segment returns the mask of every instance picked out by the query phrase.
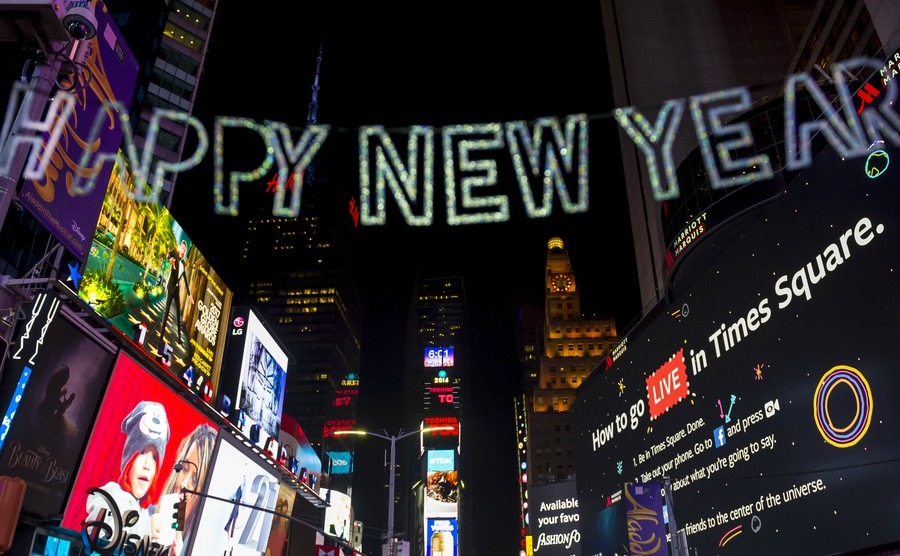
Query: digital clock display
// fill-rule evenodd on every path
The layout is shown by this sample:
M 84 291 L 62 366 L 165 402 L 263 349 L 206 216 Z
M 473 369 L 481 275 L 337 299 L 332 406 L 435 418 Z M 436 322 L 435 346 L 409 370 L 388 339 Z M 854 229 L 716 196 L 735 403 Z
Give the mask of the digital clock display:
M 454 363 L 454 347 L 427 347 L 424 352 L 424 367 L 453 367 Z

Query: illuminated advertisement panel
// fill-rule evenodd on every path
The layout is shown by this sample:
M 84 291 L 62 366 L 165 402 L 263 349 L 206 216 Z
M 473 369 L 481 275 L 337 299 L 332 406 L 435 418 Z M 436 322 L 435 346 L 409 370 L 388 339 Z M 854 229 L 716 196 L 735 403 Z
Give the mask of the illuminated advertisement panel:
M 457 448 L 460 444 L 461 439 L 460 432 L 460 423 L 458 417 L 454 416 L 442 416 L 432 415 L 423 417 L 422 428 L 433 427 L 452 427 L 445 430 L 431 430 L 422 433 L 420 450 L 437 448 L 440 449 Z
M 531 528 L 533 552 L 538 553 L 542 556 L 580 556 L 579 508 L 575 480 L 570 480 L 532 486 L 530 498 L 532 504 L 531 513 Z
M 236 306 L 232 312 L 228 332 L 226 364 L 222 374 L 223 383 L 220 396 L 219 409 L 252 441 L 276 458 L 278 453 L 278 437 L 282 415 L 288 357 L 260 317 L 250 309 Z
M 77 318 L 62 307 L 58 298 L 42 291 L 23 309 L 28 318 L 22 321 L 9 346 L 8 356 L 3 375 L 0 411 L 4 411 L 0 425 L 0 475 L 22 478 L 26 485 L 23 509 L 47 516 L 60 516 L 78 465 L 78 457 L 85 443 L 106 384 L 114 356 L 111 347 L 104 347 L 89 338 L 73 324 Z
M 352 530 L 352 515 L 351 498 L 346 494 L 336 490 L 322 489 L 319 494 L 324 497 L 330 494 L 329 505 L 325 510 L 324 527 L 324 531 L 332 535 L 343 539 L 349 542 L 351 538 Z
M 204 498 L 201 506 L 197 531 L 188 547 L 188 554 L 203 556 L 211 554 L 228 554 L 234 556 L 260 556 L 265 553 L 273 523 L 273 513 L 262 510 L 274 510 L 278 501 L 280 489 L 279 481 L 265 461 L 245 447 L 232 434 L 220 434 L 206 493 L 217 498 Z M 234 502 L 254 506 L 248 507 L 239 505 Z
M 274 515 L 266 551 L 264 556 L 286 556 L 291 525 L 291 520 L 280 515 Z M 279 488 L 278 497 L 276 502 L 275 511 L 281 514 L 289 516 L 292 514 L 293 507 L 296 496 L 296 491 L 289 487 L 282 484 Z
M 426 453 L 426 477 L 424 511 L 426 517 L 458 517 L 459 488 L 458 481 L 458 474 L 455 463 L 455 450 L 435 449 L 428 449 Z
M 112 109 L 103 107 L 104 103 L 114 101 L 121 103 L 126 112 L 131 101 L 139 69 L 139 65 L 103 2 L 98 2 L 92 10 L 96 19 L 97 36 L 81 42 L 79 53 L 74 57 L 84 56 L 83 65 L 77 72 L 88 81 L 73 92 L 75 102 L 74 111 L 69 117 L 55 150 L 50 156 L 49 164 L 41 179 L 24 180 L 18 199 L 79 261 L 83 261 L 91 243 L 91 234 L 96 224 L 113 164 L 109 161 L 97 161 L 101 153 L 116 153 L 123 136 L 122 114 L 115 116 Z M 85 187 L 88 181 L 83 177 L 95 171 L 95 187 L 86 193 L 77 193 L 72 186 L 81 177 L 81 186 Z M 84 154 L 89 156 L 88 169 L 80 166 Z M 102 124 L 95 133 L 92 129 L 98 118 Z M 44 144 L 50 139 L 49 133 L 44 133 Z
M 900 191 L 897 178 L 897 149 L 880 146 L 867 157 L 842 159 L 827 149 L 777 197 L 736 217 L 727 226 L 715 229 L 682 261 L 681 276 L 690 276 L 671 293 L 672 304 L 638 326 L 625 351 L 607 371 L 593 374 L 578 390 L 573 413 L 573 447 L 577 465 L 582 554 L 601 553 L 600 516 L 627 482 L 644 483 L 670 476 L 677 526 L 686 531 L 688 545 L 699 553 L 736 555 L 848 553 L 900 540 L 900 484 L 896 479 L 896 463 L 900 458 L 900 384 L 894 335 L 900 310 L 900 278 L 896 266 L 900 245 Z
M 426 535 L 425 540 L 426 552 L 426 556 L 458 556 L 458 520 L 455 518 L 428 518 L 426 524 Z
M 424 349 L 424 367 L 439 367 L 448 368 L 454 366 L 454 347 L 428 347 Z
M 340 451 L 328 452 L 329 460 L 329 475 L 345 475 L 353 473 L 353 456 L 352 452 Z
M 172 529 L 174 509 L 182 487 L 199 490 L 205 480 L 216 439 L 217 427 L 188 402 L 126 355 L 120 354 L 116 362 L 62 520 L 62 527 L 82 532 L 92 550 L 115 546 L 127 551 L 139 546 L 172 546 L 176 554 L 180 554 L 184 543 L 194 530 L 196 497 L 188 497 L 185 530 L 183 534 Z M 128 513 L 137 518 L 132 525 Z
M 322 462 L 302 429 L 296 421 L 288 415 L 284 414 L 281 421 L 281 428 L 279 432 L 279 461 L 283 455 L 285 459 L 284 466 L 311 488 L 316 490 L 322 470 Z
M 430 413 L 434 412 L 438 413 L 461 409 L 461 401 L 460 378 L 444 369 L 439 369 L 431 376 L 426 376 L 426 381 L 424 385 L 423 408 L 426 413 Z
M 326 419 L 323 426 L 323 438 L 328 438 L 333 436 L 333 432 L 340 431 L 353 430 L 356 426 L 356 419 Z
M 125 193 L 131 185 L 120 181 L 116 170 L 107 191 L 97 228 L 94 233 L 78 293 L 96 311 L 152 358 L 168 369 L 206 402 L 212 403 L 217 385 L 222 346 L 221 336 L 232 294 L 206 259 L 165 207 L 150 203 L 139 203 Z

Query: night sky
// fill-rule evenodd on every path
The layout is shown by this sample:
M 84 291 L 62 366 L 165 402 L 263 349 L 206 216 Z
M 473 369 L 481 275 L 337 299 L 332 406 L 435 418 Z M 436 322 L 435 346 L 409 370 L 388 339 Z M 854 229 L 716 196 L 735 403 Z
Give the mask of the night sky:
M 348 27 L 317 6 L 253 11 L 243 3 L 220 2 L 194 111 L 212 135 L 212 117 L 217 115 L 280 121 L 299 128 L 305 125 L 320 42 L 325 37 L 320 79 L 318 123 L 333 126 L 317 161 L 327 183 L 358 194 L 357 127 L 380 124 L 398 133 L 393 139 L 405 153 L 405 136 L 410 125 L 436 126 L 436 224 L 430 228 L 410 228 L 390 198 L 386 226 L 357 228 L 360 251 L 354 255 L 365 303 L 360 396 L 360 422 L 376 430 L 394 425 L 377 421 L 398 404 L 404 330 L 416 262 L 438 261 L 447 274 L 464 275 L 469 305 L 471 360 L 466 438 L 470 456 L 480 461 L 467 484 L 479 520 L 469 526 L 480 554 L 516 554 L 518 528 L 513 402 L 520 380 L 512 331 L 511 295 L 524 294 L 542 301 L 546 242 L 554 234 L 563 238 L 570 253 L 582 299 L 583 313 L 615 316 L 621 329 L 638 314 L 639 305 L 617 135 L 609 115 L 612 105 L 599 5 L 577 13 L 546 6 L 533 16 L 481 15 L 478 4 L 455 3 L 451 12 L 428 15 L 355 11 L 343 16 L 369 25 Z M 590 116 L 590 212 L 565 215 L 557 199 L 550 218 L 527 220 L 506 148 L 493 154 L 498 163 L 498 192 L 510 197 L 511 222 L 450 227 L 446 224 L 440 151 L 440 126 L 563 117 L 580 112 Z M 202 165 L 179 176 L 172 212 L 227 283 L 235 271 L 232 218 L 213 215 L 211 154 Z M 373 528 L 385 527 L 380 480 L 374 490 L 356 484 L 356 493 L 379 497 L 375 505 L 355 498 L 357 517 Z M 373 440 L 375 469 L 357 467 L 358 474 L 371 473 L 380 479 L 383 444 Z

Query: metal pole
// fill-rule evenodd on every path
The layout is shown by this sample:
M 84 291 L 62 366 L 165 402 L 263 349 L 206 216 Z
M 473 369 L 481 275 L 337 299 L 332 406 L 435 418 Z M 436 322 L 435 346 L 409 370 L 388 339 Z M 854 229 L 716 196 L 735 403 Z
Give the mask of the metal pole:
M 395 492 L 395 475 L 394 471 L 395 465 L 395 451 L 397 436 L 392 436 L 389 438 L 391 447 L 390 452 L 389 487 L 388 522 L 388 530 L 389 556 L 394 556 L 394 514 Z
M 11 137 L 6 138 L 0 137 L 0 144 L 7 140 L 4 151 L 0 153 L 0 160 L 11 160 L 9 175 L 0 175 L 0 230 L 2 230 L 10 207 L 16 196 L 17 185 L 30 152 L 30 148 L 18 145 L 10 139 L 21 131 L 21 127 L 25 121 L 38 121 L 43 114 L 52 91 L 59 72 L 60 60 L 58 56 L 52 56 L 45 62 L 37 63 L 31 78 L 29 86 L 11 129 Z M 53 45 L 58 46 L 60 42 Z

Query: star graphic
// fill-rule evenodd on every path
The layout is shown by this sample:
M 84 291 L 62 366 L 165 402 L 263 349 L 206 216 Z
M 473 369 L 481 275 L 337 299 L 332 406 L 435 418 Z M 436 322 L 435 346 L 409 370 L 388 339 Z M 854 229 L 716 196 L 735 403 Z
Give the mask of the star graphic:
M 67 281 L 72 281 L 75 289 L 76 291 L 79 287 L 79 283 L 82 277 L 78 269 L 78 264 L 73 265 L 72 263 L 68 264 L 69 274 Z

